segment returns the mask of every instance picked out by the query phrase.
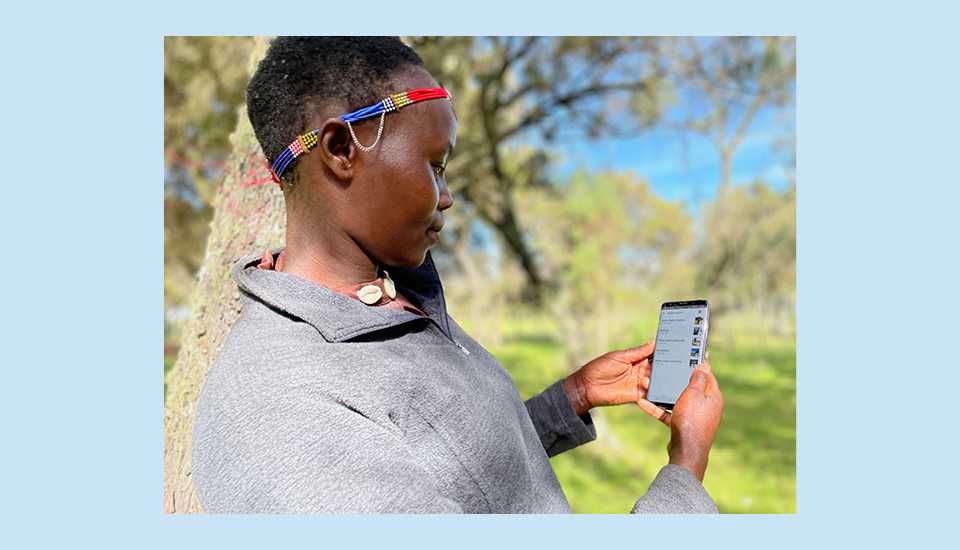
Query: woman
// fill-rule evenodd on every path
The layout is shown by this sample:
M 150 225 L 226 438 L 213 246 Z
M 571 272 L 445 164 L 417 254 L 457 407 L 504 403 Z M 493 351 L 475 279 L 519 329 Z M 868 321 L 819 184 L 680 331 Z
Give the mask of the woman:
M 524 403 L 507 371 L 447 315 L 441 285 L 427 249 L 439 240 L 444 210 L 454 205 L 443 171 L 456 142 L 457 120 L 451 99 L 422 65 L 419 55 L 395 38 L 277 38 L 247 88 L 248 115 L 284 193 L 287 215 L 286 247 L 242 258 L 232 269 L 243 299 L 243 309 L 204 385 L 194 427 L 192 461 L 197 494 L 206 512 L 391 512 L 542 513 L 571 511 L 548 458 L 596 438 L 589 408 L 635 402 L 671 427 L 670 463 L 663 468 L 632 512 L 717 512 L 701 484 L 709 451 L 722 415 L 723 400 L 708 364 L 697 369 L 672 416 L 645 400 L 653 344 L 604 355 Z

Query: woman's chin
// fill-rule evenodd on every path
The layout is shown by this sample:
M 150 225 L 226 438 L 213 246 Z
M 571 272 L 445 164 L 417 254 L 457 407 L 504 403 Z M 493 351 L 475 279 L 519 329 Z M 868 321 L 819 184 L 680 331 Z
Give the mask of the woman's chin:
M 425 260 L 427 251 L 423 250 L 420 254 L 413 254 L 400 257 L 392 257 L 382 262 L 390 266 L 413 269 L 422 265 Z

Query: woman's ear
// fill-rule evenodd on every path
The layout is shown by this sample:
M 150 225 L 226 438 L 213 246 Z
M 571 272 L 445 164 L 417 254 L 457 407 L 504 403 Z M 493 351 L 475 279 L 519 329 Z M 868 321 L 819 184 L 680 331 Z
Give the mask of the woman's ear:
M 347 124 L 339 118 L 332 118 L 325 121 L 320 128 L 319 137 L 319 145 L 315 150 L 319 152 L 324 162 L 337 177 L 342 180 L 351 180 L 354 175 L 354 163 L 356 159 L 356 149 L 353 144 Z

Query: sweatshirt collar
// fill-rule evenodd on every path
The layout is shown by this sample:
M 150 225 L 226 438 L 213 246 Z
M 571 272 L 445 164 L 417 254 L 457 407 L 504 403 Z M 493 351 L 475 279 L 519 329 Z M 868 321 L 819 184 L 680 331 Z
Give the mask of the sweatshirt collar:
M 269 270 L 257 270 L 264 254 L 255 253 L 242 257 L 233 267 L 231 273 L 245 300 L 258 301 L 271 308 L 301 320 L 313 326 L 327 341 L 334 342 L 346 340 L 367 333 L 423 318 L 413 313 L 388 308 L 370 307 L 359 301 L 291 274 Z M 424 263 L 416 268 L 387 267 L 399 291 L 431 319 L 449 336 L 450 332 L 441 284 L 429 251 Z M 274 257 L 282 251 L 282 247 L 269 251 Z

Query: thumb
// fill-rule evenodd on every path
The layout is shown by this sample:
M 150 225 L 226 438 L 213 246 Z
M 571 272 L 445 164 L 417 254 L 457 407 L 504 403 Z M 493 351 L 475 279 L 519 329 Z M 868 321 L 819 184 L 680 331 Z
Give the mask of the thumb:
M 705 391 L 705 395 L 709 396 L 714 395 L 720 395 L 720 391 L 717 379 L 711 372 L 710 374 L 708 383 Z
M 693 371 L 687 391 L 694 390 L 698 395 L 703 395 L 708 385 L 710 376 L 709 373 L 709 367 L 703 369 L 704 365 L 700 365 Z

